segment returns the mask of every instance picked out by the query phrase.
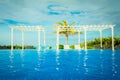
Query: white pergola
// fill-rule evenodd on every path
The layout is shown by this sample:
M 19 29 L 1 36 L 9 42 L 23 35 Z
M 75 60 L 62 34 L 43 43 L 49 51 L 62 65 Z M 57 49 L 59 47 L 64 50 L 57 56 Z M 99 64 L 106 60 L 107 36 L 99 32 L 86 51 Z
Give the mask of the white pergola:
M 45 34 L 45 28 L 44 28 L 41 26 L 12 26 L 10 27 L 11 29 L 11 50 L 13 50 L 13 44 L 14 34 L 14 30 L 16 30 L 21 31 L 22 35 L 22 50 L 24 50 L 24 33 L 27 32 L 31 32 L 35 31 L 38 32 L 38 50 L 40 50 L 40 33 L 41 31 L 44 32 L 44 47 L 46 44 L 45 37 L 46 39 Z
M 61 30 L 65 31 L 63 30 L 72 31 L 70 30 L 75 29 L 76 32 L 78 32 L 78 44 L 80 44 L 80 32 L 83 32 L 84 30 L 84 36 L 85 44 L 85 48 L 83 49 L 87 50 L 87 34 L 86 36 L 87 31 L 99 31 L 100 33 L 100 46 L 102 49 L 102 31 L 106 29 L 111 29 L 112 35 L 112 50 L 114 50 L 114 26 L 116 25 L 81 25 L 73 27 L 69 26 L 69 29 L 67 26 L 67 28 L 59 26 L 58 27 L 56 30 L 57 30 L 57 38 L 56 42 L 57 50 L 59 50 L 59 31 L 63 31 Z

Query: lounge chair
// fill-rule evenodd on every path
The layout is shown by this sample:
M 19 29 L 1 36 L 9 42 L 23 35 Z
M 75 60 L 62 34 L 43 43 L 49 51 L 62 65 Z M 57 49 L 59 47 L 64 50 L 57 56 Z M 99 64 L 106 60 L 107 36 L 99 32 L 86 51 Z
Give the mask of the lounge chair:
M 70 49 L 69 46 L 70 45 L 64 45 L 64 49 Z
M 80 46 L 81 45 L 75 45 L 75 49 L 79 50 L 80 48 L 81 50 Z

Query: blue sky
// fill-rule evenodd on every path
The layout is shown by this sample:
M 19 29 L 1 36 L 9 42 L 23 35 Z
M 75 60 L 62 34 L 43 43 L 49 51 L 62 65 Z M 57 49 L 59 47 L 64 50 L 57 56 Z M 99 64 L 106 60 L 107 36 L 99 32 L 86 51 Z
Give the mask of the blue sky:
M 0 41 L 0 45 L 6 45 L 10 44 L 10 30 L 9 26 L 14 25 L 32 25 L 30 26 L 36 25 L 40 25 L 44 26 L 47 30 L 47 35 L 46 33 L 47 39 L 47 44 L 50 45 L 55 45 L 56 36 L 53 33 L 54 30 L 53 27 L 55 23 L 56 22 L 64 20 L 67 20 L 69 23 L 75 21 L 76 23 L 76 25 L 82 25 L 89 24 L 87 25 L 96 24 L 116 24 L 115 29 L 115 36 L 119 36 L 120 34 L 120 0 L 0 0 Z M 36 45 L 37 45 L 37 33 L 35 32 L 31 33 L 27 32 L 29 33 L 25 33 L 25 44 Z M 21 44 L 21 33 L 18 31 L 14 31 L 15 35 L 14 41 L 15 43 L 13 44 Z M 100 37 L 95 34 L 99 35 L 99 32 L 93 32 L 87 34 L 88 38 L 86 39 L 91 40 L 95 38 L 96 37 Z M 73 44 L 77 43 L 77 34 L 74 39 L 70 36 L 69 43 Z M 107 30 L 103 31 L 104 36 L 109 36 L 111 35 L 110 30 Z M 64 43 L 65 41 L 64 36 L 60 36 L 61 43 Z M 81 41 L 85 40 L 84 39 L 83 35 L 81 35 Z M 43 40 L 41 38 L 41 45 Z

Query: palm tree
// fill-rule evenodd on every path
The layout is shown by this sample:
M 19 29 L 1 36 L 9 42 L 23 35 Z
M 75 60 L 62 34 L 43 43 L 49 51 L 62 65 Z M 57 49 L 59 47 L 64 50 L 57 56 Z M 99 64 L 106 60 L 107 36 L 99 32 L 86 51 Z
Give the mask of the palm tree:
M 70 27 L 72 26 L 76 23 L 74 22 L 73 22 L 69 24 L 68 23 L 66 20 L 61 21 L 63 22 L 56 22 L 55 27 L 56 30 L 59 26 L 61 27 L 59 31 L 60 36 L 61 35 L 65 35 L 66 40 L 66 44 L 68 44 L 68 39 L 69 35 L 74 35 L 78 33 L 75 29 L 74 27 Z

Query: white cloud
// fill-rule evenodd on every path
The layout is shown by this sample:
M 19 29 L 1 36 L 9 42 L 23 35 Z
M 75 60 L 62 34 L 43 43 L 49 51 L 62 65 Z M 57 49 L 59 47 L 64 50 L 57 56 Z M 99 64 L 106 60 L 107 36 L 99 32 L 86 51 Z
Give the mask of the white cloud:
M 56 22 L 54 21 L 59 21 L 63 19 L 67 19 L 69 21 L 75 21 L 79 22 L 83 24 L 88 23 L 98 24 L 99 22 L 102 23 L 111 23 L 116 21 L 116 17 L 117 18 L 117 22 L 119 21 L 118 18 L 120 15 L 119 2 L 116 2 L 116 0 L 98 0 L 100 1 L 94 0 L 63 0 L 59 1 L 53 0 L 35 0 L 37 1 L 31 0 L 6 0 L 2 1 L 2 0 L 0 2 L 0 14 L 1 12 L 0 20 L 2 21 L 4 19 L 11 19 L 15 21 L 22 22 L 34 23 L 38 23 L 46 21 L 50 21 L 52 23 Z M 71 12 L 80 12 L 80 14 L 71 15 Z M 51 16 L 50 12 L 54 12 L 59 13 L 58 15 L 52 14 Z M 49 7 L 50 6 L 52 7 Z

